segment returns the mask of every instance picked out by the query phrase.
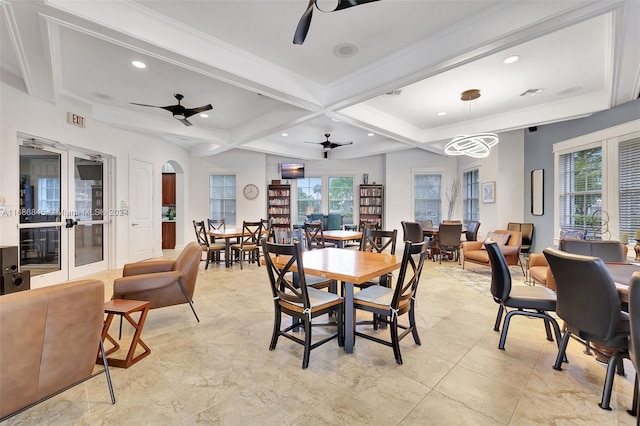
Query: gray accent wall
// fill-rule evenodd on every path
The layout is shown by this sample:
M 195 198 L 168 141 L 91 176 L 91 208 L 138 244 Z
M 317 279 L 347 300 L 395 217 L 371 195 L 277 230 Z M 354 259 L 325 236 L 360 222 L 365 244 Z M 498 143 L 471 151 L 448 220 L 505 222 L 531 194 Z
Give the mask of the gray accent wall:
M 610 109 L 595 113 L 588 117 L 553 124 L 538 126 L 536 131 L 524 130 L 524 175 L 525 207 L 524 222 L 534 223 L 534 241 L 532 251 L 539 252 L 546 247 L 553 245 L 554 233 L 554 190 L 553 185 L 554 167 L 553 144 L 629 122 L 640 119 L 640 98 Z M 540 216 L 531 216 L 531 202 L 530 195 L 531 181 L 530 177 L 531 171 L 536 169 L 544 169 L 544 214 Z

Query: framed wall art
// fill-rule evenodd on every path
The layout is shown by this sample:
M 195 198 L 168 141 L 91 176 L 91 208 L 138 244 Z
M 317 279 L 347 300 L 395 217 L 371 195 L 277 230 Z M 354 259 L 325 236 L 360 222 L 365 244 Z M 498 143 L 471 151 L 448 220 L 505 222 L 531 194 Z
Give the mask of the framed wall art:
M 486 182 L 482 184 L 482 202 L 485 203 L 495 203 L 495 181 L 489 181 L 491 182 Z

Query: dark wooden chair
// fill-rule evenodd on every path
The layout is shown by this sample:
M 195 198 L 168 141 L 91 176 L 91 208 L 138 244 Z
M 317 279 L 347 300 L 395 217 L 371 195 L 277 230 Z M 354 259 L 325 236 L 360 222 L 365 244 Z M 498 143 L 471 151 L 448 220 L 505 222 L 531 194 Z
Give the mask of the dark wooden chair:
M 375 335 L 356 330 L 355 335 L 393 348 L 396 364 L 403 364 L 399 344 L 402 339 L 411 333 L 416 344 L 421 345 L 415 320 L 416 293 L 428 246 L 426 241 L 415 243 L 405 241 L 402 261 L 397 282 L 394 288 L 385 287 L 380 285 L 370 286 L 354 294 L 354 308 L 373 313 L 376 318 L 389 326 L 390 334 L 390 341 L 381 339 Z M 403 314 L 408 314 L 408 324 L 399 324 L 399 319 Z M 404 330 L 399 335 L 399 329 Z
M 226 243 L 218 243 L 209 239 L 208 233 L 204 221 L 195 221 L 194 219 L 193 224 L 196 237 L 196 241 L 206 255 L 206 260 L 205 269 L 208 269 L 209 262 L 216 261 L 221 261 L 221 253 L 225 251 L 226 247 Z
M 261 220 L 255 222 L 243 221 L 243 235 L 238 243 L 231 245 L 231 249 L 233 253 L 234 261 L 239 262 L 242 270 L 244 261 L 255 262 L 260 266 L 260 251 L 259 246 L 263 228 L 263 222 Z
M 316 249 L 331 247 L 335 247 L 337 245 L 334 243 L 325 241 L 323 235 L 323 227 L 322 222 L 305 222 L 304 227 L 305 236 L 306 240 L 306 247 L 311 250 Z
M 308 367 L 311 350 L 338 337 L 339 347 L 344 346 L 344 332 L 343 323 L 344 299 L 336 294 L 316 289 L 308 285 L 302 258 L 302 246 L 299 241 L 292 244 L 279 244 L 270 242 L 264 239 L 262 245 L 273 298 L 275 314 L 273 331 L 269 350 L 275 350 L 279 337 L 282 336 L 304 346 L 302 368 Z M 332 314 L 336 321 L 332 323 L 322 324 L 338 327 L 335 332 L 314 342 L 312 340 L 312 323 L 313 319 L 326 314 Z M 289 260 L 284 266 L 280 267 L 275 264 L 273 259 L 278 256 L 290 256 Z M 282 314 L 290 315 L 293 320 L 290 326 L 282 328 Z M 304 331 L 304 340 L 292 332 L 302 324 Z M 298 272 L 298 282 L 294 283 L 290 278 L 294 264 Z

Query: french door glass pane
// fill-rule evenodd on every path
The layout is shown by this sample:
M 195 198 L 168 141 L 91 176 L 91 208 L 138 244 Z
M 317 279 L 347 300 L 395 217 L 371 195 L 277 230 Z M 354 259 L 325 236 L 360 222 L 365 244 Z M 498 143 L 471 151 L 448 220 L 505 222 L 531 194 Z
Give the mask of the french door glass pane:
M 103 181 L 103 163 L 75 157 L 74 164 L 75 210 L 74 209 L 75 218 L 79 223 L 74 227 L 75 237 L 75 267 L 100 261 L 104 259 L 103 238 L 103 224 L 83 224 L 82 221 L 102 220 L 104 216 Z

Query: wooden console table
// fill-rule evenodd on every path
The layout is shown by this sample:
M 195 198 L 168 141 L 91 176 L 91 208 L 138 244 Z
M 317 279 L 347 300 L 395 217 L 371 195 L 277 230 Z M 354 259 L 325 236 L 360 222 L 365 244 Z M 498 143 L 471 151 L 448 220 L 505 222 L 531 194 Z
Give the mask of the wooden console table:
M 143 301 L 123 299 L 114 299 L 105 303 L 105 312 L 107 315 L 102 332 L 102 340 L 109 342 L 114 346 L 104 352 L 107 356 L 107 361 L 110 366 L 122 368 L 127 368 L 149 355 L 151 352 L 150 348 L 142 341 L 141 334 L 150 306 L 150 301 Z M 113 319 L 114 315 L 119 315 L 127 320 L 134 328 L 135 332 L 125 359 L 119 359 L 108 356 L 120 349 L 120 345 L 108 332 Z M 135 352 L 139 344 L 145 350 L 135 357 Z M 137 322 L 131 315 L 136 312 L 141 312 Z M 102 363 L 102 359 L 98 359 L 98 363 Z

